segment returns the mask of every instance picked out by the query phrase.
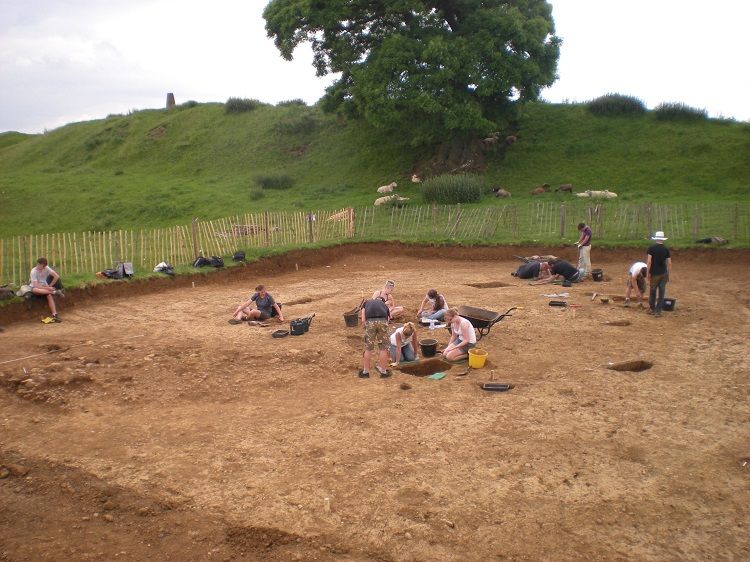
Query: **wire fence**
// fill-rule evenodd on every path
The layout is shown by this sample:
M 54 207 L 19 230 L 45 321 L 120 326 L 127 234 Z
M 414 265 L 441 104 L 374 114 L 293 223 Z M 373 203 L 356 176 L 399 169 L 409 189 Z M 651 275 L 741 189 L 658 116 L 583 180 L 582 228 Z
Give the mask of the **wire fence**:
M 596 240 L 615 244 L 645 240 L 657 230 L 664 230 L 672 243 L 690 243 L 704 237 L 718 236 L 739 244 L 750 244 L 750 203 L 674 204 L 639 204 L 616 202 L 598 203 L 572 201 L 567 203 L 549 202 L 505 203 L 487 207 L 442 206 L 436 205 L 347 208 L 336 211 L 297 212 L 268 212 L 240 215 L 205 221 L 194 219 L 190 224 L 165 228 L 14 236 L 0 239 L 0 285 L 25 283 L 37 258 L 43 255 L 61 275 L 96 273 L 121 261 L 132 262 L 136 268 L 150 270 L 161 261 L 176 265 L 191 264 L 198 255 L 227 257 L 239 250 L 278 247 L 297 247 L 348 240 L 450 241 L 493 244 L 530 242 L 555 244 L 578 238 L 577 224 L 584 221 L 591 226 Z

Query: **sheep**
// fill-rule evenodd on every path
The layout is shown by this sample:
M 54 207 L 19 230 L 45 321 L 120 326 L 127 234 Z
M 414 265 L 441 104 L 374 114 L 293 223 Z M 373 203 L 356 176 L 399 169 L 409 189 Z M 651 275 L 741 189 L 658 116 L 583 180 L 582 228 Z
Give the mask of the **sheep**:
M 387 193 L 389 193 L 393 191 L 393 189 L 397 187 L 397 183 L 395 182 L 391 182 L 390 184 L 381 186 L 377 188 L 377 192 L 382 194 Z
M 578 197 L 585 198 L 609 199 L 613 199 L 618 197 L 617 193 L 606 190 L 586 190 L 586 191 L 574 194 Z
M 511 197 L 511 193 L 507 190 L 501 187 L 497 187 L 499 188 L 493 188 L 492 192 L 493 191 L 496 197 L 503 198 L 509 198 Z
M 505 140 L 506 145 L 511 145 L 518 141 L 518 137 L 515 135 L 510 135 L 506 137 Z
M 411 177 L 411 182 L 414 183 L 421 183 L 422 180 L 421 179 L 419 175 L 415 174 L 414 173 Z
M 402 197 L 396 194 L 391 195 L 378 198 L 374 201 L 374 206 L 379 206 L 383 205 L 392 201 L 406 201 L 410 199 L 407 197 Z
M 541 186 L 534 188 L 531 193 L 534 196 L 541 195 L 549 191 L 550 185 L 545 183 Z
M 559 186 L 559 187 L 555 189 L 555 192 L 564 192 L 573 193 L 573 185 L 571 184 L 564 184 Z

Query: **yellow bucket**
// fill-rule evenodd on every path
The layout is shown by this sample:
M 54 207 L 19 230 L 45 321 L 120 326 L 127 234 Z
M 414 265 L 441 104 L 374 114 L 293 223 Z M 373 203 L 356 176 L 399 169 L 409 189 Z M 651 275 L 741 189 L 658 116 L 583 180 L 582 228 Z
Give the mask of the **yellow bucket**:
M 471 368 L 478 369 L 484 367 L 488 352 L 482 349 L 473 348 L 468 351 L 468 363 Z

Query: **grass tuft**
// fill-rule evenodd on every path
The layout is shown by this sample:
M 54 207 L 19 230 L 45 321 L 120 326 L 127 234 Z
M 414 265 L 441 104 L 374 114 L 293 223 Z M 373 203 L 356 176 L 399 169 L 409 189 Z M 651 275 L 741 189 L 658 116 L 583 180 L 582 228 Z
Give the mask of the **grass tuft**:
M 614 93 L 610 93 L 590 101 L 586 105 L 587 110 L 594 115 L 607 117 L 629 115 L 640 115 L 646 113 L 646 107 L 643 101 L 635 97 Z
M 487 191 L 484 178 L 480 176 L 473 174 L 450 175 L 446 174 L 426 180 L 422 185 L 422 193 L 426 202 L 442 204 L 471 203 L 479 202 Z

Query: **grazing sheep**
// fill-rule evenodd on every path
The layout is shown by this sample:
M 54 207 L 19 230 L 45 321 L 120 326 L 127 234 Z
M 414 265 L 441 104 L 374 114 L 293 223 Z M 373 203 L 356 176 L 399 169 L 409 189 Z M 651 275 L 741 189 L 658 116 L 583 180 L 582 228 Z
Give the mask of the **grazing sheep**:
M 374 206 L 379 206 L 383 205 L 392 201 L 406 201 L 410 199 L 407 197 L 402 197 L 396 194 L 391 195 L 378 198 L 374 201 Z
M 564 184 L 559 186 L 559 187 L 555 189 L 555 192 L 564 192 L 573 193 L 573 185 L 571 184 Z
M 541 186 L 534 188 L 531 193 L 534 196 L 541 195 L 549 191 L 550 185 L 545 183 Z
M 617 193 L 606 190 L 586 190 L 586 191 L 574 194 L 578 197 L 583 198 L 610 199 L 613 199 L 618 197 Z
M 393 191 L 393 189 L 397 187 L 397 183 L 395 182 L 391 182 L 390 184 L 382 186 L 377 189 L 377 192 L 382 194 L 387 193 L 389 193 Z
M 419 175 L 415 174 L 414 173 L 411 177 L 411 182 L 414 183 L 421 183 L 422 180 L 421 179 Z
M 510 135 L 505 138 L 505 142 L 507 145 L 511 145 L 515 143 L 518 139 L 516 135 Z
M 511 193 L 507 190 L 501 187 L 497 187 L 499 188 L 493 188 L 492 192 L 493 191 L 496 197 L 503 198 L 509 198 L 511 197 Z

